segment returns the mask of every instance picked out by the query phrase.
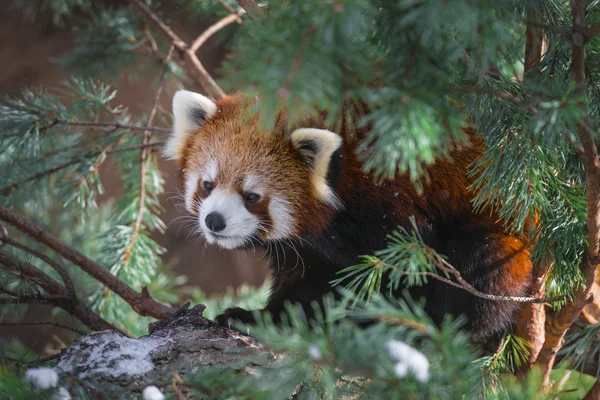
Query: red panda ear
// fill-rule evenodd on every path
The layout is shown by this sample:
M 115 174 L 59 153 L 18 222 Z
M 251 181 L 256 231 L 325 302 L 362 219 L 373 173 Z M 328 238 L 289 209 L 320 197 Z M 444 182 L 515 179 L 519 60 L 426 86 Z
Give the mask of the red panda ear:
M 174 121 L 173 130 L 164 148 L 163 153 L 166 158 L 175 160 L 179 159 L 188 136 L 202 126 L 206 120 L 213 116 L 216 112 L 217 108 L 216 104 L 208 98 L 200 94 L 184 90 L 180 90 L 174 95 L 173 102 L 173 109 Z
M 328 174 L 332 157 L 342 144 L 342 138 L 337 134 L 327 130 L 307 128 L 302 128 L 292 132 L 290 136 L 292 145 L 301 152 L 312 172 L 311 180 L 321 200 L 335 208 L 341 207 L 342 205 L 340 200 L 329 185 L 327 179 Z

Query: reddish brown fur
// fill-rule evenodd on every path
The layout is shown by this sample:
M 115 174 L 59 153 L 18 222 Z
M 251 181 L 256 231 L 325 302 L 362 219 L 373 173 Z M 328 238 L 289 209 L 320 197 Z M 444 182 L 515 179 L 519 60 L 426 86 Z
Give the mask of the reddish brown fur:
M 303 268 L 297 268 L 297 259 L 289 265 L 278 265 L 273 269 L 274 289 L 267 310 L 276 313 L 281 311 L 285 300 L 297 301 L 307 306 L 330 289 L 329 283 L 340 269 L 358 262 L 358 255 L 369 254 L 386 246 L 386 234 L 399 226 L 410 228 L 409 217 L 414 216 L 429 245 L 445 255 L 476 288 L 492 294 L 519 296 L 526 294 L 531 280 L 531 265 L 528 245 L 523 239 L 509 235 L 489 212 L 476 214 L 470 205 L 475 194 L 467 188 L 472 182 L 466 175 L 467 167 L 484 151 L 481 143 L 471 133 L 472 145 L 451 151 L 450 159 L 436 163 L 428 169 L 430 182 L 420 196 L 408 177 L 404 176 L 377 185 L 373 176 L 363 171 L 352 140 L 344 140 L 339 159 L 331 162 L 339 167 L 339 176 L 333 188 L 343 203 L 344 209 L 337 212 L 320 200 L 310 181 L 310 171 L 301 155 L 284 136 L 264 129 L 250 110 L 250 102 L 239 96 L 229 96 L 217 103 L 218 111 L 198 132 L 187 139 L 181 160 L 183 183 L 188 170 L 200 167 L 211 158 L 219 158 L 219 169 L 214 184 L 241 188 L 240 183 L 233 181 L 246 174 L 255 174 L 267 177 L 268 193 L 279 193 L 289 199 L 297 224 L 293 232 L 312 244 L 303 249 Z M 504 330 L 511 322 L 517 307 L 516 303 L 487 302 L 454 288 L 435 282 L 421 292 L 428 300 L 428 309 L 438 321 L 446 313 L 466 313 L 477 339 L 485 339 Z M 245 310 L 232 309 L 219 318 L 221 323 L 231 317 L 249 321 L 252 317 Z M 248 211 L 268 219 L 267 198 L 262 203 L 249 207 Z M 350 135 L 342 124 L 341 136 L 350 139 Z M 359 138 L 368 132 L 352 132 Z M 278 130 L 286 124 L 280 121 Z

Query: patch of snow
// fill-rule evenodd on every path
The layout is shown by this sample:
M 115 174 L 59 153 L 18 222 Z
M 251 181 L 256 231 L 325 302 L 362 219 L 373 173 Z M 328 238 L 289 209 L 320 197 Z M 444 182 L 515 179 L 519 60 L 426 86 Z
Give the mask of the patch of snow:
M 40 367 L 42 368 L 34 368 L 27 370 L 23 379 L 25 381 L 31 383 L 35 387 L 39 389 L 46 389 L 55 388 L 58 384 L 59 377 L 56 371 L 52 368 Z
M 322 355 L 321 351 L 318 346 L 314 345 L 311 345 L 308 350 L 309 355 L 315 360 L 319 361 L 322 357 Z
M 429 370 L 430 364 L 426 356 L 421 352 L 401 341 L 395 340 L 390 340 L 385 345 L 390 357 L 396 361 L 394 368 L 394 372 L 397 377 L 402 378 L 406 376 L 408 372 L 411 372 L 418 381 L 425 382 L 429 380 Z
M 52 399 L 55 400 L 71 400 L 71 397 L 69 393 L 64 387 L 60 387 L 57 392 L 53 395 Z
M 143 400 L 163 400 L 166 398 L 165 397 L 161 391 L 155 386 L 147 386 L 143 391 Z
M 130 376 L 141 376 L 153 370 L 152 352 L 168 343 L 173 339 L 146 336 L 135 339 L 129 338 L 117 332 L 111 331 L 101 331 L 82 338 L 71 347 L 68 354 L 62 357 L 56 368 L 67 373 L 77 373 L 80 379 L 93 374 L 109 375 L 113 377 L 118 377 L 124 374 Z

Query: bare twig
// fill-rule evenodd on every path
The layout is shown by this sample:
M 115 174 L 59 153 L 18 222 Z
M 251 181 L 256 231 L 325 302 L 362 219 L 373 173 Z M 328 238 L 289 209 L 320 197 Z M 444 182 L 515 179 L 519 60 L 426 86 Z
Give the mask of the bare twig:
M 142 0 L 129 0 L 140 13 L 151 25 L 155 26 L 162 36 L 166 38 L 182 55 L 185 62 L 188 67 L 190 75 L 200 84 L 207 93 L 219 99 L 225 95 L 224 91 L 220 88 L 188 45 L 177 35 L 172 31 L 170 27 L 166 24 L 155 14 L 146 5 Z
M 219 2 L 223 8 L 227 10 L 230 14 L 236 14 L 236 10 L 225 1 L 223 0 L 219 0 Z M 242 24 L 243 23 L 242 19 L 238 17 L 237 22 L 238 24 Z
M 112 149 L 111 149 L 106 152 L 107 154 L 111 154 L 135 150 L 139 150 L 145 148 L 159 147 L 164 145 L 166 141 L 154 141 L 156 142 L 152 142 L 145 144 L 133 145 L 129 146 L 119 147 Z
M 200 35 L 196 38 L 190 47 L 190 52 L 196 53 L 201 46 L 213 35 L 217 32 L 236 21 L 241 21 L 240 17 L 245 13 L 245 9 L 241 9 L 237 12 L 235 12 L 225 17 L 218 21 L 214 24 L 209 27 Z
M 55 173 L 71 166 L 79 162 L 79 159 L 75 159 L 70 161 L 63 163 L 35 174 L 23 180 L 17 182 L 13 182 L 4 187 L 0 189 L 0 194 L 7 196 L 12 190 L 16 189 L 21 185 L 25 183 L 37 180 L 46 176 L 51 175 Z
M 143 133 L 142 146 L 140 156 L 140 186 L 138 210 L 136 219 L 134 225 L 131 242 L 124 252 L 122 262 L 123 266 L 127 264 L 137 240 L 142 225 L 144 212 L 146 206 L 145 202 L 146 196 L 147 164 L 149 152 L 148 144 L 150 141 L 152 133 L 149 129 Z M 163 86 L 167 68 L 174 51 L 174 45 L 172 45 L 169 50 L 159 77 L 157 86 L 146 125 L 147 127 L 151 127 L 157 110 Z
M 435 279 L 450 285 L 464 290 L 475 296 L 489 300 L 496 301 L 505 301 L 523 303 L 549 303 L 562 301 L 566 300 L 566 296 L 556 296 L 545 298 L 518 296 L 511 296 L 490 294 L 481 292 L 475 288 L 463 278 L 459 271 L 449 263 L 443 259 L 435 264 L 436 267 L 454 276 L 457 282 L 453 281 L 433 272 L 420 272 L 396 271 L 403 275 L 418 275 L 431 277 Z M 395 266 L 389 264 L 381 263 L 381 266 L 396 270 Z
M 73 121 L 68 121 L 56 120 L 54 125 L 62 125 L 74 127 L 110 127 L 118 129 L 128 130 L 135 131 L 146 131 L 150 130 L 154 132 L 161 133 L 171 133 L 171 128 L 153 127 L 149 127 L 134 125 L 123 124 L 116 122 L 95 122 Z
M 523 108 L 528 111 L 532 115 L 537 115 L 537 109 L 523 100 L 517 96 L 505 91 L 488 88 L 469 86 L 471 87 L 453 87 L 448 89 L 449 91 L 459 93 L 476 93 L 485 94 L 500 98 L 506 100 L 515 104 Z
M 441 263 L 438 263 L 436 266 L 454 276 L 460 285 L 461 288 L 478 297 L 495 301 L 508 301 L 522 303 L 549 303 L 562 301 L 566 300 L 566 296 L 556 296 L 544 298 L 542 297 L 508 296 L 502 295 L 496 295 L 483 293 L 474 288 L 471 284 L 464 280 L 461 274 L 458 270 L 445 260 L 441 259 Z
M 174 312 L 174 308 L 158 303 L 149 296 L 137 292 L 114 276 L 102 266 L 84 255 L 80 252 L 44 230 L 25 218 L 17 214 L 5 207 L 0 205 L 0 219 L 15 227 L 35 240 L 47 246 L 52 249 L 64 258 L 80 268 L 125 300 L 139 314 L 145 316 L 150 316 L 159 319 L 167 318 Z
M 587 216 L 586 220 L 587 236 L 587 246 L 580 269 L 585 279 L 585 287 L 581 287 L 575 292 L 574 301 L 565 306 L 548 320 L 546 327 L 546 340 L 536 362 L 544 372 L 544 385 L 548 385 L 551 371 L 554 365 L 557 354 L 563 344 L 566 332 L 577 319 L 585 305 L 592 301 L 591 291 L 600 257 L 600 162 L 595 141 L 589 129 L 589 119 L 585 117 L 577 124 L 577 132 L 583 146 L 578 152 L 584 166 L 586 181 L 586 202 Z M 572 63 L 572 71 L 576 86 L 574 93 L 580 97 L 579 107 L 587 116 L 587 105 L 585 100 L 586 90 L 585 57 L 584 40 L 575 40 L 577 35 L 584 37 L 586 33 L 585 16 L 586 5 L 584 0 L 571 0 L 571 6 L 573 21 Z
M 254 0 L 236 0 L 239 5 L 248 13 L 248 15 L 251 19 L 255 19 L 264 17 L 264 12 L 260 9 L 259 5 L 256 4 Z
M 143 1 L 139 0 L 133 0 L 132 2 L 138 10 L 140 10 L 144 18 L 150 22 L 156 27 L 158 28 L 162 35 L 166 37 L 173 45 L 179 49 L 183 49 L 187 47 L 186 43 L 173 32 L 169 26 L 165 24 L 162 20 L 149 9 Z
M 28 322 L 24 322 L 18 321 L 20 322 L 0 322 L 0 326 L 22 326 L 45 325 L 49 325 L 58 327 L 67 330 L 69 330 L 83 336 L 87 333 L 74 327 L 69 326 L 62 324 L 50 321 Z

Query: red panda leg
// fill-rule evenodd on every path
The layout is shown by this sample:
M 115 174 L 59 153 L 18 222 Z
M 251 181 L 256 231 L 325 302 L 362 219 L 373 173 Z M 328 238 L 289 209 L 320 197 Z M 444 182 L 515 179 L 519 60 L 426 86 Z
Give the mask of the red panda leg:
M 287 302 L 301 305 L 307 318 L 312 318 L 314 311 L 313 307 L 315 302 L 322 307 L 322 297 L 333 290 L 330 283 L 336 276 L 337 267 L 325 257 L 317 254 L 309 244 L 296 243 L 293 248 L 286 244 L 283 245 L 283 254 L 280 246 L 276 259 L 271 260 L 271 273 L 272 285 L 271 294 L 266 306 L 262 311 L 270 313 L 274 321 L 278 322 Z M 233 319 L 244 323 L 254 323 L 253 311 L 247 311 L 237 307 L 228 309 L 222 314 L 215 318 L 217 323 L 228 327 Z

